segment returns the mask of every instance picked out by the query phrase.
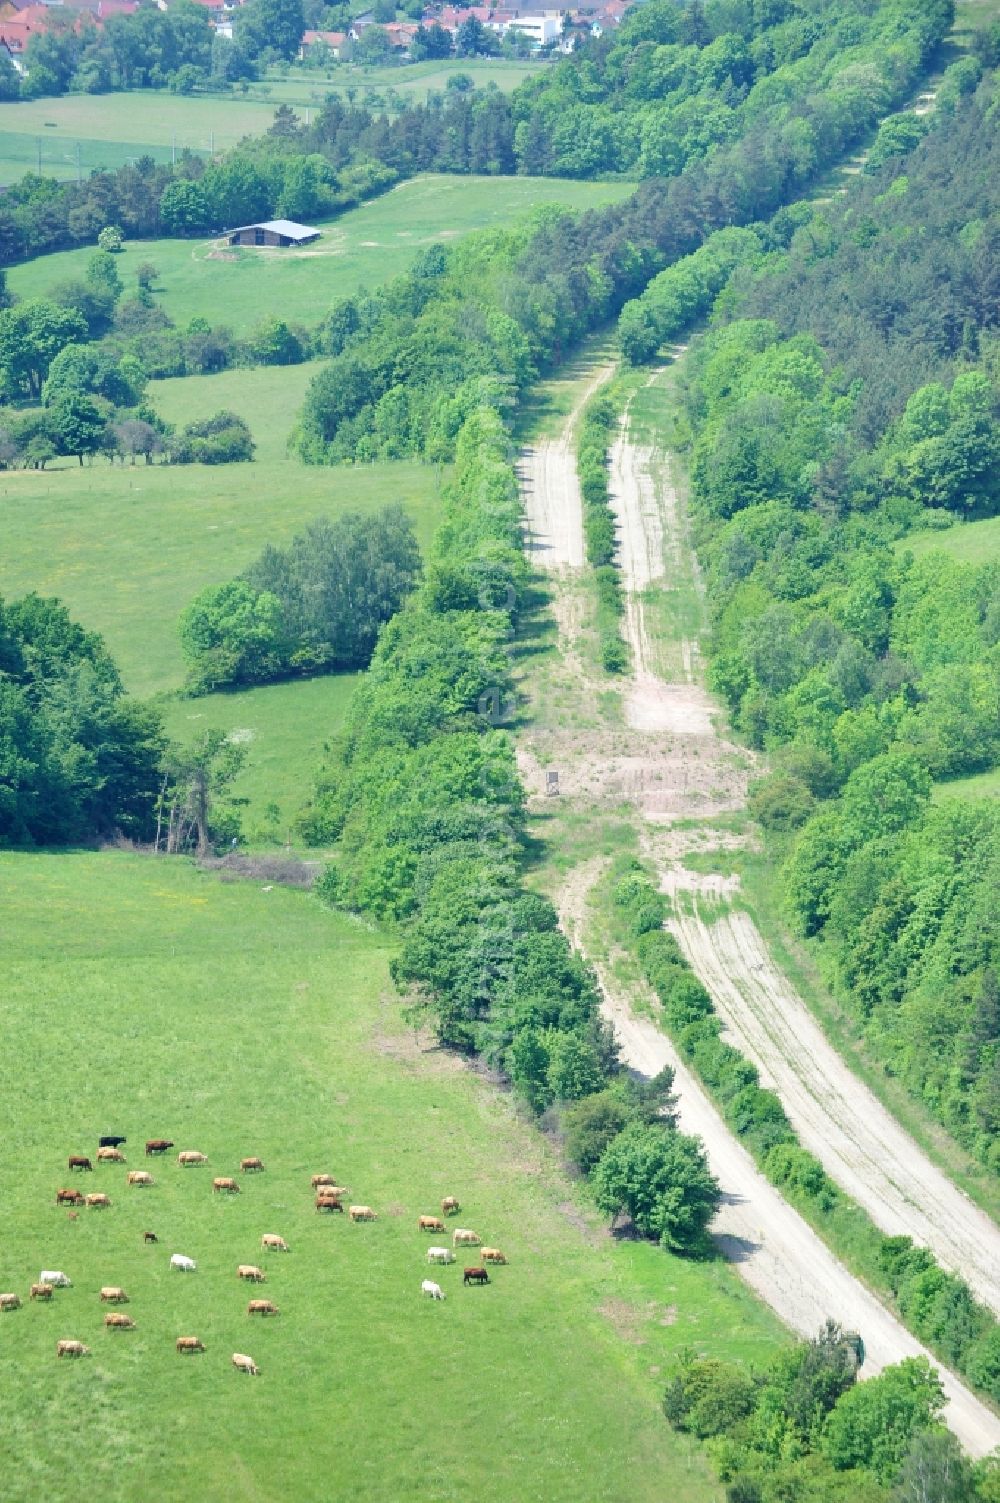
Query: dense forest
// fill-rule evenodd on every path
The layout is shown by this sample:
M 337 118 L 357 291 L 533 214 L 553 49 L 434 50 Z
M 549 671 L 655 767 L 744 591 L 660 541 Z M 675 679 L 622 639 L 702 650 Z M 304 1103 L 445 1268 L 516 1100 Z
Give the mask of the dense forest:
M 1000 865 L 1000 815 L 991 803 L 948 797 L 948 780 L 992 768 L 1000 761 L 1000 568 L 932 551 L 915 558 L 898 543 L 909 531 L 1000 512 L 1000 405 L 996 384 L 1000 285 L 997 280 L 998 172 L 995 93 L 989 81 L 942 116 L 905 161 L 892 157 L 842 199 L 814 207 L 782 250 L 744 256 L 718 300 L 715 327 L 690 351 L 684 384 L 699 538 L 713 612 L 712 677 L 745 737 L 770 753 L 774 769 L 753 794 L 753 810 L 783 854 L 788 907 L 803 935 L 816 936 L 831 979 L 881 1057 L 962 1141 L 996 1169 L 1000 1111 L 1000 946 L 995 901 Z M 641 306 L 623 320 L 626 339 L 643 319 Z

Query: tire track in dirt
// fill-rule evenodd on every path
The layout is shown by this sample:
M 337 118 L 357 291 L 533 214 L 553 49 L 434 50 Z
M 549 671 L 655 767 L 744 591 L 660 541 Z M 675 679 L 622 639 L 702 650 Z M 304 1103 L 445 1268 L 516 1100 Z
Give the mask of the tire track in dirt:
M 834 1256 L 826 1245 L 760 1172 L 748 1152 L 738 1143 L 694 1075 L 689 1070 L 666 1035 L 650 1020 L 636 1016 L 623 989 L 604 965 L 595 965 L 603 997 L 602 1013 L 613 1027 L 626 1064 L 647 1079 L 668 1065 L 674 1070 L 681 1130 L 701 1138 L 723 1193 L 723 1203 L 713 1223 L 712 1238 L 748 1284 L 798 1335 L 813 1337 L 828 1317 L 863 1335 L 867 1354 L 861 1378 L 874 1377 L 886 1366 L 912 1356 L 923 1356 L 938 1369 L 948 1401 L 944 1416 L 965 1449 L 975 1457 L 989 1453 L 1000 1441 L 1000 1421 L 959 1379 L 945 1369 Z M 606 864 L 601 857 L 574 868 L 556 899 L 562 927 L 576 948 L 583 951 L 587 897 Z M 655 1009 L 655 999 L 647 987 L 644 999 Z
M 575 426 L 587 401 L 615 373 L 616 363 L 609 363 L 597 369 L 576 402 L 571 413 L 556 437 L 543 439 L 523 450 L 518 466 L 524 504 L 526 547 L 530 562 L 547 571 L 563 567 L 582 568 L 586 558 L 583 525 L 583 507 L 579 487 L 573 442 Z
M 631 607 L 625 623 L 639 673 L 624 706 L 631 730 L 623 747 L 621 732 L 548 736 L 547 752 L 557 747 L 563 770 L 563 796 L 584 806 L 601 801 L 602 780 L 611 799 L 621 799 L 624 767 L 635 762 L 631 800 L 643 816 L 644 840 L 675 887 L 700 881 L 677 864 L 685 851 L 731 845 L 731 838 L 695 821 L 722 809 L 742 806 L 748 757 L 717 734 L 713 724 L 715 705 L 696 680 L 697 643 L 680 644 L 678 683 L 666 684 L 655 673 L 640 595 L 669 569 L 691 566 L 683 514 L 670 479 L 655 471 L 652 452 L 631 444 L 626 426 L 615 445 L 612 464 L 612 499 L 621 532 L 623 576 Z M 864 1335 L 869 1354 L 865 1376 L 907 1356 L 923 1354 L 939 1369 L 949 1400 L 945 1417 L 968 1452 L 980 1456 L 1000 1444 L 1000 1420 L 935 1360 L 846 1268 L 761 1174 L 656 1024 L 636 1017 L 612 977 L 603 974 L 604 1006 L 630 1067 L 650 1076 L 668 1063 L 675 1069 L 682 1126 L 702 1139 L 726 1197 L 714 1228 L 721 1248 L 748 1284 L 796 1331 L 811 1336 L 829 1314 Z M 581 405 L 608 373 L 603 370 L 588 388 L 545 465 L 526 466 L 532 491 L 524 497 L 532 536 L 551 540 L 582 535 L 582 505 L 575 479 L 570 430 Z M 571 591 L 575 577 L 567 547 L 535 549 L 532 561 L 551 572 L 565 685 L 578 695 L 588 689 L 579 676 L 586 671 L 564 630 L 559 593 Z M 575 943 L 581 944 L 586 895 L 601 866 L 581 867 L 572 872 L 558 901 L 563 924 Z M 518 750 L 522 768 L 531 775 L 539 770 L 538 743 L 529 731 Z M 706 889 L 725 894 L 733 884 L 722 877 L 707 879 Z M 534 776 L 527 777 L 535 809 L 544 803 Z M 552 464 L 560 471 L 551 490 L 547 479 Z M 573 468 L 573 484 L 566 479 L 566 465 Z
M 736 910 L 711 919 L 711 905 L 696 894 L 694 912 L 677 905 L 671 925 L 689 962 L 709 991 L 733 1041 L 758 1067 L 763 1083 L 776 1090 L 798 1135 L 835 1181 L 864 1208 L 884 1233 L 906 1235 L 931 1248 L 942 1265 L 964 1278 L 976 1296 L 1000 1316 L 1000 1233 L 994 1223 L 937 1168 L 868 1088 L 848 1068 L 786 978 L 777 969 L 750 915 Z

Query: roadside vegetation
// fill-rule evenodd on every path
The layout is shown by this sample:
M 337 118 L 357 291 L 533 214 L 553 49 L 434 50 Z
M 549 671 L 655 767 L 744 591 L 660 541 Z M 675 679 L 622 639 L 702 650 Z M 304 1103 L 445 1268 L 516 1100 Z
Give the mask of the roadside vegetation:
M 621 858 L 612 873 L 613 911 L 612 940 L 634 954 L 641 972 L 662 1004 L 662 1019 L 682 1055 L 708 1089 L 734 1134 L 743 1142 L 767 1177 L 923 1343 L 991 1400 L 1000 1404 L 1000 1327 L 991 1312 L 975 1300 L 963 1279 L 940 1268 L 927 1248 L 917 1247 L 908 1236 L 883 1236 L 862 1209 L 834 1183 L 817 1158 L 802 1146 L 775 1092 L 761 1086 L 757 1068 L 721 1036 L 723 1026 L 709 994 L 684 957 L 675 937 L 665 928 L 671 907 L 634 858 Z
M 996 928 L 990 912 L 997 857 L 996 809 L 988 802 L 946 798 L 948 781 L 988 773 L 1000 758 L 1000 688 L 996 658 L 996 565 L 924 547 L 915 558 L 897 540 L 961 518 L 988 518 L 1000 507 L 992 245 L 991 83 L 974 95 L 957 101 L 903 163 L 891 161 L 838 204 L 819 205 L 772 266 L 737 271 L 720 301 L 718 326 L 692 349 L 686 362 L 686 414 L 691 444 L 693 494 L 713 616 L 712 680 L 750 744 L 769 751 L 774 769 L 753 793 L 751 807 L 784 863 L 787 910 L 800 934 L 816 937 L 825 973 L 875 1051 L 962 1143 L 995 1169 Z M 894 307 L 885 319 L 861 312 L 892 285 Z M 865 224 L 865 261 L 860 268 L 856 225 Z

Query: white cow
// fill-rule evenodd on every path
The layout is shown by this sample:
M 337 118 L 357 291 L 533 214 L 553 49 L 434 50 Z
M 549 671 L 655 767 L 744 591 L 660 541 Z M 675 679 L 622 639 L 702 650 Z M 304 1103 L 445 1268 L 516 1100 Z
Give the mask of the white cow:
M 455 1253 L 446 1247 L 432 1246 L 427 1249 L 427 1260 L 430 1263 L 447 1264 L 455 1262 Z
M 38 1283 L 47 1284 L 57 1287 L 72 1287 L 70 1279 L 62 1271 L 42 1270 L 39 1275 Z
M 428 1280 L 423 1280 L 421 1286 L 421 1292 L 436 1300 L 444 1300 L 445 1296 L 440 1286 L 435 1282 Z
M 170 1266 L 181 1271 L 196 1271 L 196 1262 L 189 1257 L 179 1254 L 173 1254 L 170 1259 Z

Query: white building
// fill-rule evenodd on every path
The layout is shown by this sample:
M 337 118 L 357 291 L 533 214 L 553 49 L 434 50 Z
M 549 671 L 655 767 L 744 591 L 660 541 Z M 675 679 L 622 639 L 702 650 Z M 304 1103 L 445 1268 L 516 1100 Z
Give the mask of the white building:
M 535 14 L 522 14 L 511 20 L 506 27 L 507 33 L 517 31 L 527 36 L 534 46 L 541 47 L 556 41 L 561 37 L 563 12 L 556 10 Z

